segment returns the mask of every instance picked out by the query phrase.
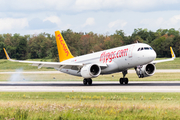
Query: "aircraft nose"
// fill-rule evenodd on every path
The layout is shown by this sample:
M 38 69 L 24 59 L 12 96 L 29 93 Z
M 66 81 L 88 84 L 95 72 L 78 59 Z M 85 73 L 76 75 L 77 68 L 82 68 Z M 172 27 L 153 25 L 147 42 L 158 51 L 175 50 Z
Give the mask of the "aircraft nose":
M 152 60 L 156 59 L 157 54 L 156 53 L 153 49 L 148 56 L 150 56 L 148 57 L 152 59 Z

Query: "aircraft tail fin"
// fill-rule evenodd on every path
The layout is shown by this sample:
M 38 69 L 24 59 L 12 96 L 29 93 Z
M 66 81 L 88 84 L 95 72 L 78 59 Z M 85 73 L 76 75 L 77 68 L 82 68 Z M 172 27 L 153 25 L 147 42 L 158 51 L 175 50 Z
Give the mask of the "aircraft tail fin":
M 59 57 L 59 61 L 61 62 L 65 60 L 67 60 L 71 58 L 74 58 L 69 49 L 65 41 L 64 40 L 64 39 L 61 34 L 60 31 L 55 31 L 55 34 L 57 46 Z

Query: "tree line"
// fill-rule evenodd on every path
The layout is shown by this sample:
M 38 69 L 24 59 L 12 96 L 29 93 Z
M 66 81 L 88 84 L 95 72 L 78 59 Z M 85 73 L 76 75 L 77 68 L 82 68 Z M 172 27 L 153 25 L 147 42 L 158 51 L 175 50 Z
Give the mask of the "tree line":
M 178 58 L 180 55 L 180 31 L 173 29 L 175 28 L 167 29 L 159 29 L 155 32 L 152 31 L 147 29 L 137 28 L 139 29 L 134 29 L 134 32 L 130 35 L 126 35 L 123 30 L 116 30 L 114 34 L 110 35 L 97 34 L 92 32 L 87 33 L 79 32 L 73 32 L 73 31 L 69 29 L 65 31 L 61 31 L 61 33 L 65 40 L 70 50 L 74 56 L 79 56 L 85 54 L 103 50 L 121 46 L 138 42 L 141 43 L 146 43 L 152 46 L 155 51 L 156 51 L 157 55 L 157 57 L 171 57 L 170 51 L 169 47 L 172 46 L 175 53 Z M 16 59 L 21 59 L 23 60 L 28 59 L 32 59 L 43 58 L 48 59 L 50 58 L 55 60 L 53 61 L 58 61 L 58 54 L 55 36 L 47 33 L 40 33 L 42 34 L 34 35 L 25 35 L 23 36 L 19 34 L 0 34 L 0 59 L 5 59 L 5 55 L 3 49 L 5 47 L 10 57 Z

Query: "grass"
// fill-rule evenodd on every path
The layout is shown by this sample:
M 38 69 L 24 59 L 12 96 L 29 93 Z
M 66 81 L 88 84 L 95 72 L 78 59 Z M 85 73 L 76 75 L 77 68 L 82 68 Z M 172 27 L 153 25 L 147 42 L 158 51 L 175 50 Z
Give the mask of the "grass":
M 5 71 L 15 71 L 17 69 L 21 68 L 26 71 L 56 71 L 52 68 L 44 68 L 44 67 L 40 69 L 39 69 L 35 66 L 31 66 L 30 64 L 24 63 L 11 62 L 7 60 L 3 59 L 1 59 L 0 62 L 0 72 Z M 180 69 L 180 58 L 177 58 L 173 61 L 160 63 L 156 64 L 156 68 L 159 69 Z M 31 59 L 27 61 L 45 61 L 50 62 L 53 60 L 49 59 Z M 168 58 L 157 58 L 157 60 L 166 59 Z
M 0 119 L 26 119 L 30 120 L 34 119 L 38 120 L 43 119 L 51 119 L 55 120 L 66 119 L 79 119 L 77 120 L 86 119 L 104 119 L 108 120 L 117 119 L 153 119 L 157 120 L 162 119 L 180 119 L 180 106 L 179 108 L 180 102 L 180 93 L 78 93 L 74 92 L 68 93 L 49 93 L 43 92 L 45 93 L 40 93 L 34 92 L 36 93 L 25 92 L 27 93 L 19 92 L 21 93 L 13 92 L 0 92 Z
M 37 66 L 31 66 L 31 64 L 26 63 L 12 62 L 5 59 L 1 59 L 0 62 L 0 72 L 7 72 L 5 71 L 9 72 L 12 71 L 16 71 L 16 69 L 23 69 L 25 71 L 55 71 L 55 69 L 53 68 L 47 68 L 43 67 L 40 69 L 39 70 Z M 46 62 L 50 62 L 53 60 L 47 59 L 30 59 L 26 61 L 41 61 Z
M 180 58 L 179 57 L 177 58 L 173 61 L 166 62 L 158 63 L 156 64 L 156 68 L 159 69 L 180 69 Z M 155 60 L 159 60 L 166 59 L 168 58 L 158 58 Z

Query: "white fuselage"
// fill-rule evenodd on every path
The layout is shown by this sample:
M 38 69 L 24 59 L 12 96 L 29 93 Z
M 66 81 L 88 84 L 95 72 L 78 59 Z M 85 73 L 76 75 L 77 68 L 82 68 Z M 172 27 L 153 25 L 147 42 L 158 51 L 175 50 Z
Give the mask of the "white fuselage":
M 107 67 L 103 68 L 101 68 L 101 74 L 109 74 L 117 72 L 121 72 L 127 70 L 131 68 L 138 67 L 136 66 L 147 64 L 153 61 L 156 57 L 156 53 L 149 45 L 142 43 L 134 43 L 136 44 L 132 44 L 115 48 L 102 51 L 84 55 L 73 58 L 62 62 L 63 63 L 73 63 L 92 64 L 107 64 Z M 81 76 L 81 75 L 80 71 L 76 68 L 65 67 L 59 71 L 76 76 Z

